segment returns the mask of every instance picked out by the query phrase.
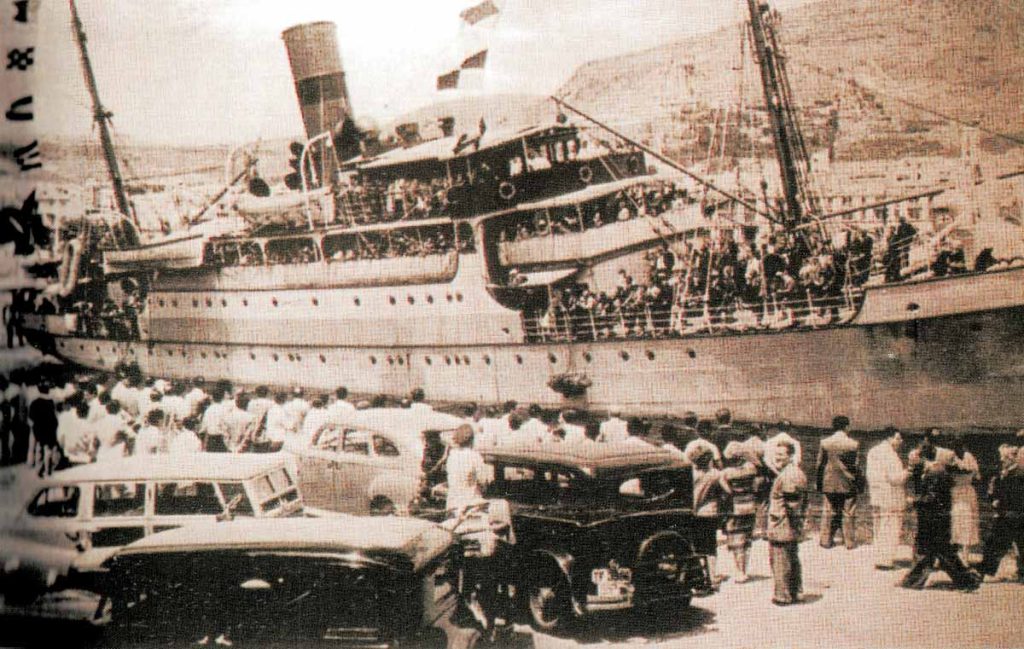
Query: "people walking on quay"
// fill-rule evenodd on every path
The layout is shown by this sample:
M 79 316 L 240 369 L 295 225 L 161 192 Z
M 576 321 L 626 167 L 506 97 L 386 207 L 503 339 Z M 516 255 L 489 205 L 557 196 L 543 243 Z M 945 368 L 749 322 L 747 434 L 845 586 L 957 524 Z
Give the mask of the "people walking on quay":
M 726 446 L 723 456 L 726 465 L 722 473 L 731 497 L 725 527 L 727 546 L 734 558 L 736 571 L 735 582 L 744 584 L 748 579 L 747 571 L 757 509 L 757 498 L 763 478 L 758 466 L 760 462 L 760 448 L 748 442 L 731 442 Z
M 900 431 L 890 427 L 886 433 L 886 438 L 868 452 L 866 462 L 866 474 L 872 511 L 873 527 L 873 541 L 875 553 L 875 568 L 883 570 L 893 570 L 901 534 L 906 506 L 906 482 L 909 474 L 899 455 L 903 440 Z
M 684 451 L 692 465 L 693 487 L 693 505 L 696 527 L 693 540 L 695 552 L 707 558 L 709 570 L 714 584 L 720 583 L 724 578 L 717 572 L 717 535 L 720 519 L 720 503 L 729 488 L 716 464 L 713 446 L 697 445 Z
M 825 548 L 833 547 L 835 535 L 840 529 L 847 550 L 856 547 L 855 532 L 855 521 L 857 506 L 857 496 L 860 486 L 861 478 L 858 463 L 858 442 L 850 437 L 847 431 L 850 425 L 849 419 L 843 415 L 833 418 L 832 427 L 835 432 L 821 441 L 818 455 L 816 473 L 816 486 L 818 491 L 824 494 L 823 510 L 820 535 L 820 545 Z
M 991 529 L 984 545 L 982 562 L 977 566 L 987 581 L 994 579 L 1002 559 L 1016 544 L 1018 580 L 1024 583 L 1024 452 L 1012 446 L 1006 445 L 1000 447 L 1001 461 L 1000 471 L 991 481 L 989 493 L 995 514 Z
M 968 591 L 976 589 L 981 581 L 977 574 L 964 565 L 951 542 L 951 519 L 953 479 L 947 460 L 937 460 L 937 448 L 926 440 L 919 449 L 911 468 L 909 483 L 911 487 L 917 516 L 917 526 L 915 540 L 916 563 L 899 584 L 905 588 L 923 589 L 936 565 L 949 575 L 956 589 Z
M 781 470 L 770 491 L 767 537 L 769 544 L 769 556 L 774 585 L 773 603 L 782 607 L 799 602 L 802 592 L 802 569 L 799 557 L 799 542 L 802 536 L 807 497 L 807 479 L 803 472 L 793 461 L 794 449 L 791 445 L 784 443 L 775 447 L 775 463 Z
M 951 528 L 951 541 L 957 547 L 961 559 L 965 564 L 970 562 L 969 555 L 970 549 L 980 544 L 980 510 L 976 486 L 981 480 L 979 464 L 974 455 L 966 449 L 965 440 L 961 435 L 952 440 L 951 449 L 955 455 L 951 467 L 954 483 L 952 491 Z

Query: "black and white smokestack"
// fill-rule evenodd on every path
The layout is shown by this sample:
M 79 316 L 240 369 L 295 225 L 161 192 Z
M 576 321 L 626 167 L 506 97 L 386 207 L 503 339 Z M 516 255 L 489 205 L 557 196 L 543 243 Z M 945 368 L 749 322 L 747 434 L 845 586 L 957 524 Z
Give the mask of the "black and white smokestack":
M 329 130 L 337 139 L 345 122 L 352 119 L 352 111 L 337 41 L 336 24 L 329 22 L 314 22 L 294 26 L 284 31 L 282 35 L 288 55 L 307 138 L 312 138 Z

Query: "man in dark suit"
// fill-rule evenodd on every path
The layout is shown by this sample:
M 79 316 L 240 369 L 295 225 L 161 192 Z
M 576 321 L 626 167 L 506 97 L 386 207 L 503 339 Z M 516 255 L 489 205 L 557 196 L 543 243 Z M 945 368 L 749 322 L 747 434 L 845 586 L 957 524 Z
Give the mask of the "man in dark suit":
M 825 496 L 821 524 L 820 543 L 823 548 L 832 548 L 836 532 L 842 529 L 844 543 L 849 550 L 855 548 L 855 523 L 857 495 L 861 481 L 858 463 L 858 442 L 852 439 L 847 432 L 850 422 L 846 416 L 838 416 L 833 419 L 832 427 L 835 432 L 821 441 L 818 455 L 816 473 L 816 487 Z
M 909 482 L 913 493 L 914 504 L 917 515 L 917 527 L 915 539 L 915 554 L 919 557 L 916 563 L 900 584 L 904 588 L 923 589 L 936 564 L 948 574 L 956 588 L 968 591 L 976 589 L 981 581 L 980 577 L 971 571 L 963 564 L 951 542 L 951 518 L 953 478 L 949 470 L 947 461 L 938 458 L 936 447 L 927 442 L 914 458 Z

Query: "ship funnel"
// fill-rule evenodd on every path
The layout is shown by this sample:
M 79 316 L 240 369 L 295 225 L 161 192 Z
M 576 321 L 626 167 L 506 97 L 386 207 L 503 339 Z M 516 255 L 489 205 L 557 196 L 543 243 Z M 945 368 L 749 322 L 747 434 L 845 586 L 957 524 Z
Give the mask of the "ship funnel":
M 314 22 L 294 26 L 284 31 L 282 35 L 288 55 L 307 138 L 312 138 L 326 131 L 332 132 L 336 146 L 342 146 L 340 139 L 352 140 L 354 126 L 350 102 L 337 41 L 336 25 L 331 22 Z M 337 150 L 338 156 L 344 160 L 348 153 L 358 154 L 358 143 L 356 152 Z

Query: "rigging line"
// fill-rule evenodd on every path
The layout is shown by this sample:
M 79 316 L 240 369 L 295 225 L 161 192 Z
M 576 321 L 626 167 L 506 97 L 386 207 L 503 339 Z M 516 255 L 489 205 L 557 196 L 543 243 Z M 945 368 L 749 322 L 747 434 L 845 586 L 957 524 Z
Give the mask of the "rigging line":
M 632 144 L 668 166 L 699 183 L 706 186 L 728 198 L 735 201 L 772 222 L 780 225 L 784 225 L 782 220 L 735 194 L 721 188 L 687 169 L 680 164 L 652 149 L 636 141 L 569 104 L 556 96 L 551 96 L 552 100 L 577 115 L 616 136 Z
M 869 86 L 852 77 L 844 77 L 839 71 L 831 71 L 811 63 L 796 62 L 800 65 L 810 70 L 831 78 L 846 82 L 860 89 L 865 90 L 884 97 L 892 101 L 962 126 L 976 128 L 980 131 L 992 136 L 997 137 L 1024 147 L 1024 139 L 981 126 L 979 123 L 962 119 L 905 99 L 893 93 Z

